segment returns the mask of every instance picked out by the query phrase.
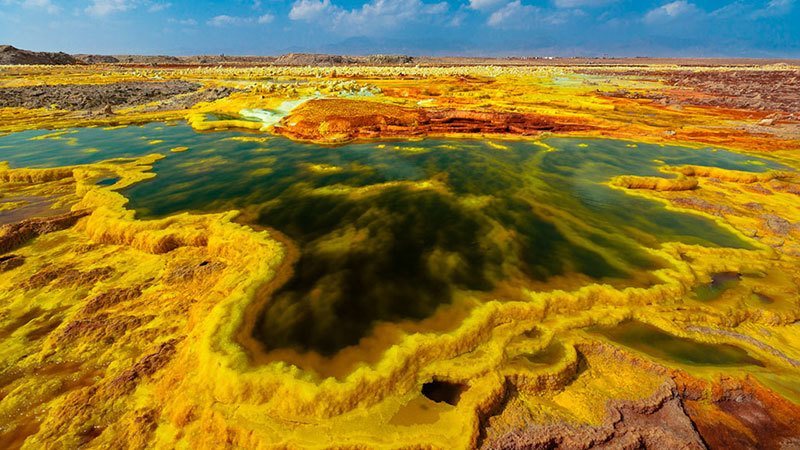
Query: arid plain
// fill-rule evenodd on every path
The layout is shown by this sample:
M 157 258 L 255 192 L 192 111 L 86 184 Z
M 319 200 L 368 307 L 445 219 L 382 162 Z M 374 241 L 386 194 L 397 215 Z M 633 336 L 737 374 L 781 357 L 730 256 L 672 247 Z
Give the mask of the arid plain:
M 0 66 L 0 162 L 0 235 L 0 443 L 11 448 L 203 448 L 397 448 L 791 448 L 800 445 L 800 68 L 792 62 L 677 60 L 420 60 L 391 57 L 336 59 L 293 54 L 284 60 L 137 60 L 84 58 L 82 64 Z

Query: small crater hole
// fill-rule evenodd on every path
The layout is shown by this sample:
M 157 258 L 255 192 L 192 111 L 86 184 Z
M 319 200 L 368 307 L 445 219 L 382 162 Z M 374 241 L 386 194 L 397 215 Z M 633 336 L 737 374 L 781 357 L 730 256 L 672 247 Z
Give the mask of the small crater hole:
M 446 403 L 454 406 L 457 405 L 462 393 L 467 390 L 467 385 L 461 383 L 457 383 L 435 380 L 423 384 L 422 389 L 422 394 L 429 399 L 438 403 Z

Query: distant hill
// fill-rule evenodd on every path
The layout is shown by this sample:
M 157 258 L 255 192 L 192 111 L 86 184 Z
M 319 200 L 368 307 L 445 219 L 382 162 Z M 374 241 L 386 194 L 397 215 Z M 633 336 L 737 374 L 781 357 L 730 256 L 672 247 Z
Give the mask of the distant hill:
M 74 57 L 78 59 L 78 60 L 87 64 L 109 64 L 120 63 L 119 59 L 113 56 L 107 55 L 85 54 L 75 54 Z
M 0 65 L 58 65 L 79 64 L 83 65 L 110 64 L 141 66 L 221 66 L 314 66 L 321 67 L 344 66 L 404 66 L 415 65 L 436 67 L 482 65 L 519 66 L 620 66 L 670 65 L 691 66 L 760 66 L 777 64 L 800 65 L 800 59 L 718 58 L 586 57 L 555 57 L 447 56 L 415 56 L 383 54 L 359 55 L 312 53 L 289 53 L 278 56 L 232 55 L 200 55 L 184 56 L 119 54 L 115 55 L 81 54 L 70 55 L 62 52 L 35 52 L 16 48 L 10 45 L 0 45 Z
M 372 64 L 381 65 L 401 65 L 413 63 L 414 58 L 406 55 L 384 55 L 354 56 L 323 54 L 297 53 L 290 53 L 279 56 L 275 61 L 275 65 L 298 66 L 321 66 L 354 65 Z
M 35 64 L 50 65 L 57 65 L 80 64 L 80 61 L 68 54 L 61 52 L 56 53 L 50 52 L 35 52 L 26 50 L 22 50 L 9 45 L 0 45 L 0 65 L 31 65 Z

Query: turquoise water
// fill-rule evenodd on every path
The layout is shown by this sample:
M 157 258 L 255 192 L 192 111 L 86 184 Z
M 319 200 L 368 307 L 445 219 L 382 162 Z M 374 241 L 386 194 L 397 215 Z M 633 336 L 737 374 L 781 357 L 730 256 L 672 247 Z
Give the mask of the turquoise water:
M 555 152 L 529 141 L 498 141 L 505 149 L 480 140 L 429 139 L 419 142 L 371 142 L 328 147 L 274 138 L 264 142 L 231 140 L 262 136 L 235 132 L 196 133 L 186 125 L 152 124 L 111 130 L 79 129 L 58 139 L 29 140 L 46 132 L 32 131 L 0 137 L 0 160 L 9 160 L 13 166 L 48 166 L 85 163 L 117 157 L 161 153 L 168 156 L 153 166 L 157 176 L 124 191 L 140 218 L 159 217 L 182 211 L 205 212 L 239 209 L 242 221 L 278 229 L 294 241 L 301 251 L 292 279 L 268 302 L 255 332 L 269 348 L 287 348 L 331 354 L 367 336 L 376 322 L 426 318 L 458 293 L 488 294 L 507 284 L 537 289 L 552 281 L 632 283 L 634 274 L 663 266 L 643 249 L 669 241 L 746 248 L 748 244 L 708 219 L 696 215 L 669 211 L 660 204 L 602 185 L 613 176 L 624 174 L 662 176 L 659 165 L 699 164 L 756 172 L 780 166 L 730 152 L 641 144 L 635 149 L 618 140 L 555 138 L 544 140 Z M 187 153 L 169 153 L 170 147 L 189 146 Z

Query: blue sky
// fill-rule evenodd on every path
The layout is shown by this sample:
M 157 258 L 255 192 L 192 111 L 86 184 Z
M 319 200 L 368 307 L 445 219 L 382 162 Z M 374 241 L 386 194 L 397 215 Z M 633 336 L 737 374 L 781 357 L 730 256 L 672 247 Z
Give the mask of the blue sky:
M 35 50 L 59 50 L 73 53 L 220 54 L 277 54 L 295 51 L 334 53 L 403 53 L 415 55 L 667 56 L 719 56 L 800 57 L 800 0 L 402 0 L 237 0 L 231 1 L 141 0 L 0 0 L 0 42 Z

